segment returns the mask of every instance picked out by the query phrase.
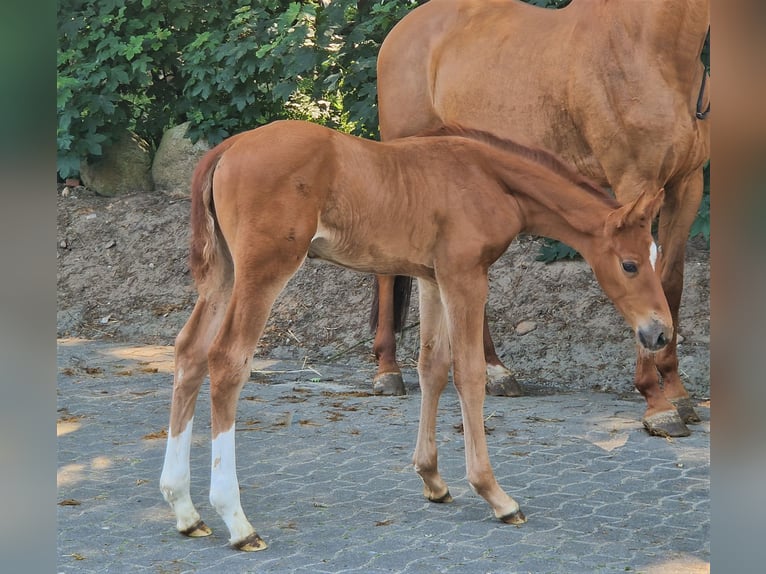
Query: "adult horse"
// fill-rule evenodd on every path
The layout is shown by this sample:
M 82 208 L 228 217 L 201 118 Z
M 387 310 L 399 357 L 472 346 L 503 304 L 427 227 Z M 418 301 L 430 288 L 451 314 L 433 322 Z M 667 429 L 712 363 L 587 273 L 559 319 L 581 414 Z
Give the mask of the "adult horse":
M 309 123 L 284 120 L 230 138 L 203 156 L 192 177 L 191 266 L 199 296 L 191 316 L 176 339 L 173 395 L 165 459 L 159 487 L 176 514 L 178 531 L 193 537 L 211 534 L 191 502 L 189 461 L 195 403 L 203 379 L 210 374 L 212 449 L 210 501 L 227 525 L 233 547 L 255 551 L 266 547 L 242 511 L 235 465 L 235 419 L 238 396 L 249 375 L 252 357 L 275 298 L 308 255 L 364 272 L 416 276 L 419 282 L 421 320 L 419 378 L 422 391 L 421 414 L 413 465 L 423 481 L 425 497 L 437 503 L 452 500 L 438 469 L 435 430 L 438 401 L 451 365 L 463 415 L 467 476 L 475 491 L 487 500 L 497 518 L 516 525 L 526 520 L 519 506 L 497 483 L 489 462 L 483 419 L 485 365 L 482 350 L 482 314 L 488 289 L 488 269 L 521 230 L 556 237 L 578 248 L 594 270 L 597 279 L 634 331 L 639 345 L 649 354 L 662 348 L 672 336 L 672 320 L 656 270 L 661 266 L 649 225 L 663 199 L 663 190 L 647 190 L 626 207 L 551 155 L 476 132 L 408 138 L 388 143 L 365 140 Z
M 600 184 L 611 187 L 619 202 L 630 203 L 643 189 L 665 187 L 667 196 L 659 217 L 659 240 L 665 260 L 662 282 L 675 324 L 673 340 L 661 354 L 638 356 L 634 382 L 648 404 L 642 420 L 649 433 L 664 436 L 685 436 L 690 433 L 685 424 L 699 421 L 679 375 L 676 340 L 687 238 L 703 194 L 703 164 L 709 156 L 706 77 L 700 56 L 709 26 L 709 0 L 576 0 L 561 10 L 544 9 L 513 0 L 432 0 L 407 14 L 385 38 L 378 57 L 378 96 L 381 139 L 388 140 L 410 135 L 445 124 L 461 124 L 552 151 Z M 394 276 L 378 277 L 379 290 L 372 308 L 377 329 L 373 350 L 379 361 L 374 390 L 386 394 L 405 393 L 395 355 L 394 318 L 402 309 L 401 299 L 394 303 Z M 497 356 L 485 319 L 484 336 L 489 393 L 513 395 L 522 393 L 514 377 Z M 410 290 L 407 278 L 396 277 L 401 292 Z

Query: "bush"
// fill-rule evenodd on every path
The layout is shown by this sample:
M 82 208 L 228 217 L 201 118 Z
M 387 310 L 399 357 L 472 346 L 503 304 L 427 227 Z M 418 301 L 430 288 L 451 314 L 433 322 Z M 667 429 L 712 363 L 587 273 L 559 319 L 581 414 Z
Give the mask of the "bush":
M 163 128 L 180 115 L 175 108 L 176 96 L 181 90 L 178 80 L 179 47 L 185 43 L 187 31 L 200 20 L 195 11 L 184 7 L 186 3 L 176 0 L 131 2 L 124 0 L 87 1 L 61 0 L 58 6 L 57 98 L 58 125 L 57 130 L 58 170 L 61 178 L 78 174 L 80 160 L 92 156 L 100 156 L 104 145 L 111 143 L 126 129 L 131 129 L 148 141 L 156 144 Z
M 375 67 L 378 47 L 389 30 L 416 2 L 334 0 L 326 8 L 318 1 L 291 2 L 267 0 L 252 5 L 239 1 L 208 2 L 104 0 L 63 0 L 59 4 L 59 45 L 57 66 L 58 168 L 60 177 L 76 176 L 81 159 L 101 155 L 102 149 L 127 128 L 156 146 L 165 128 L 190 119 L 190 138 L 204 138 L 213 144 L 234 133 L 277 119 L 288 117 L 307 119 L 371 138 L 377 135 Z

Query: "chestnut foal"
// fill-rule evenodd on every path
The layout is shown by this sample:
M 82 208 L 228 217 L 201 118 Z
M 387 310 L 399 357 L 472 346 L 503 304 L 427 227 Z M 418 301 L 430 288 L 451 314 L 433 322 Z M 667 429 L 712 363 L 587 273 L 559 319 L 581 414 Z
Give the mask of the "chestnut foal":
M 435 134 L 384 143 L 361 139 L 306 122 L 280 121 L 230 138 L 203 156 L 192 178 L 191 265 L 199 296 L 191 316 L 176 339 L 174 384 L 166 454 L 160 485 L 177 518 L 177 530 L 191 537 L 211 534 L 191 502 L 189 459 L 195 403 L 202 381 L 209 372 L 211 388 L 212 450 L 210 501 L 228 528 L 232 546 L 252 552 L 266 547 L 241 508 L 235 461 L 235 416 L 239 394 L 250 373 L 251 360 L 275 299 L 308 255 L 363 272 L 417 276 L 419 282 L 421 346 L 418 370 L 423 399 L 413 465 L 423 481 L 425 497 L 437 503 L 452 500 L 438 469 L 435 433 L 437 405 L 451 366 L 462 409 L 468 482 L 503 522 L 517 524 L 527 521 L 517 502 L 499 487 L 490 465 L 483 421 L 485 366 L 482 344 L 482 317 L 488 289 L 487 271 L 521 231 L 557 238 L 578 249 L 592 267 L 599 282 L 634 331 L 641 353 L 650 354 L 664 347 L 672 336 L 672 319 L 659 279 L 656 247 L 651 237 L 651 222 L 663 200 L 663 190 L 647 190 L 625 207 L 551 155 L 482 133 L 448 127 Z

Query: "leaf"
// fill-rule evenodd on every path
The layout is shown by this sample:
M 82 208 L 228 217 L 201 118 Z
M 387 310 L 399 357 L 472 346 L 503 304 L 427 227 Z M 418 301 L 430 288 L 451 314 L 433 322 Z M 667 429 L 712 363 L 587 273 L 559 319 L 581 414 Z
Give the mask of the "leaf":
M 296 2 L 292 2 L 285 11 L 279 18 L 279 27 L 282 29 L 287 28 L 292 25 L 295 21 L 300 11 L 301 7 L 300 3 Z
M 262 58 L 269 52 L 274 48 L 275 44 L 267 44 L 265 45 L 260 47 L 255 53 L 257 58 Z
M 575 259 L 579 257 L 579 253 L 572 248 L 561 242 L 547 238 L 545 240 L 535 260 L 550 263 L 560 260 L 567 259 Z
M 63 179 L 79 175 L 80 159 L 77 154 L 71 153 L 67 153 L 63 155 L 60 152 L 57 158 L 57 169 L 59 176 Z
M 280 100 L 285 102 L 289 100 L 290 96 L 295 92 L 297 85 L 294 80 L 290 79 L 291 80 L 284 80 L 277 84 L 274 88 L 272 92 L 273 98 L 275 102 Z

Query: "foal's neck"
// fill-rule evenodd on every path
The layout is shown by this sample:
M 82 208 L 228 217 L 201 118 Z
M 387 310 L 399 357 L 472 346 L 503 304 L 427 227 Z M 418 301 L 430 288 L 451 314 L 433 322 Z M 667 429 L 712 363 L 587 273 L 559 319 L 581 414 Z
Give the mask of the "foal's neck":
M 620 206 L 618 201 L 596 186 L 580 180 L 573 174 L 574 180 L 563 175 L 538 167 L 519 176 L 518 172 L 506 173 L 505 185 L 508 192 L 518 203 L 523 215 L 523 231 L 552 238 L 561 241 L 574 248 L 584 255 L 589 252 L 594 241 L 603 236 L 605 224 L 609 214 Z

